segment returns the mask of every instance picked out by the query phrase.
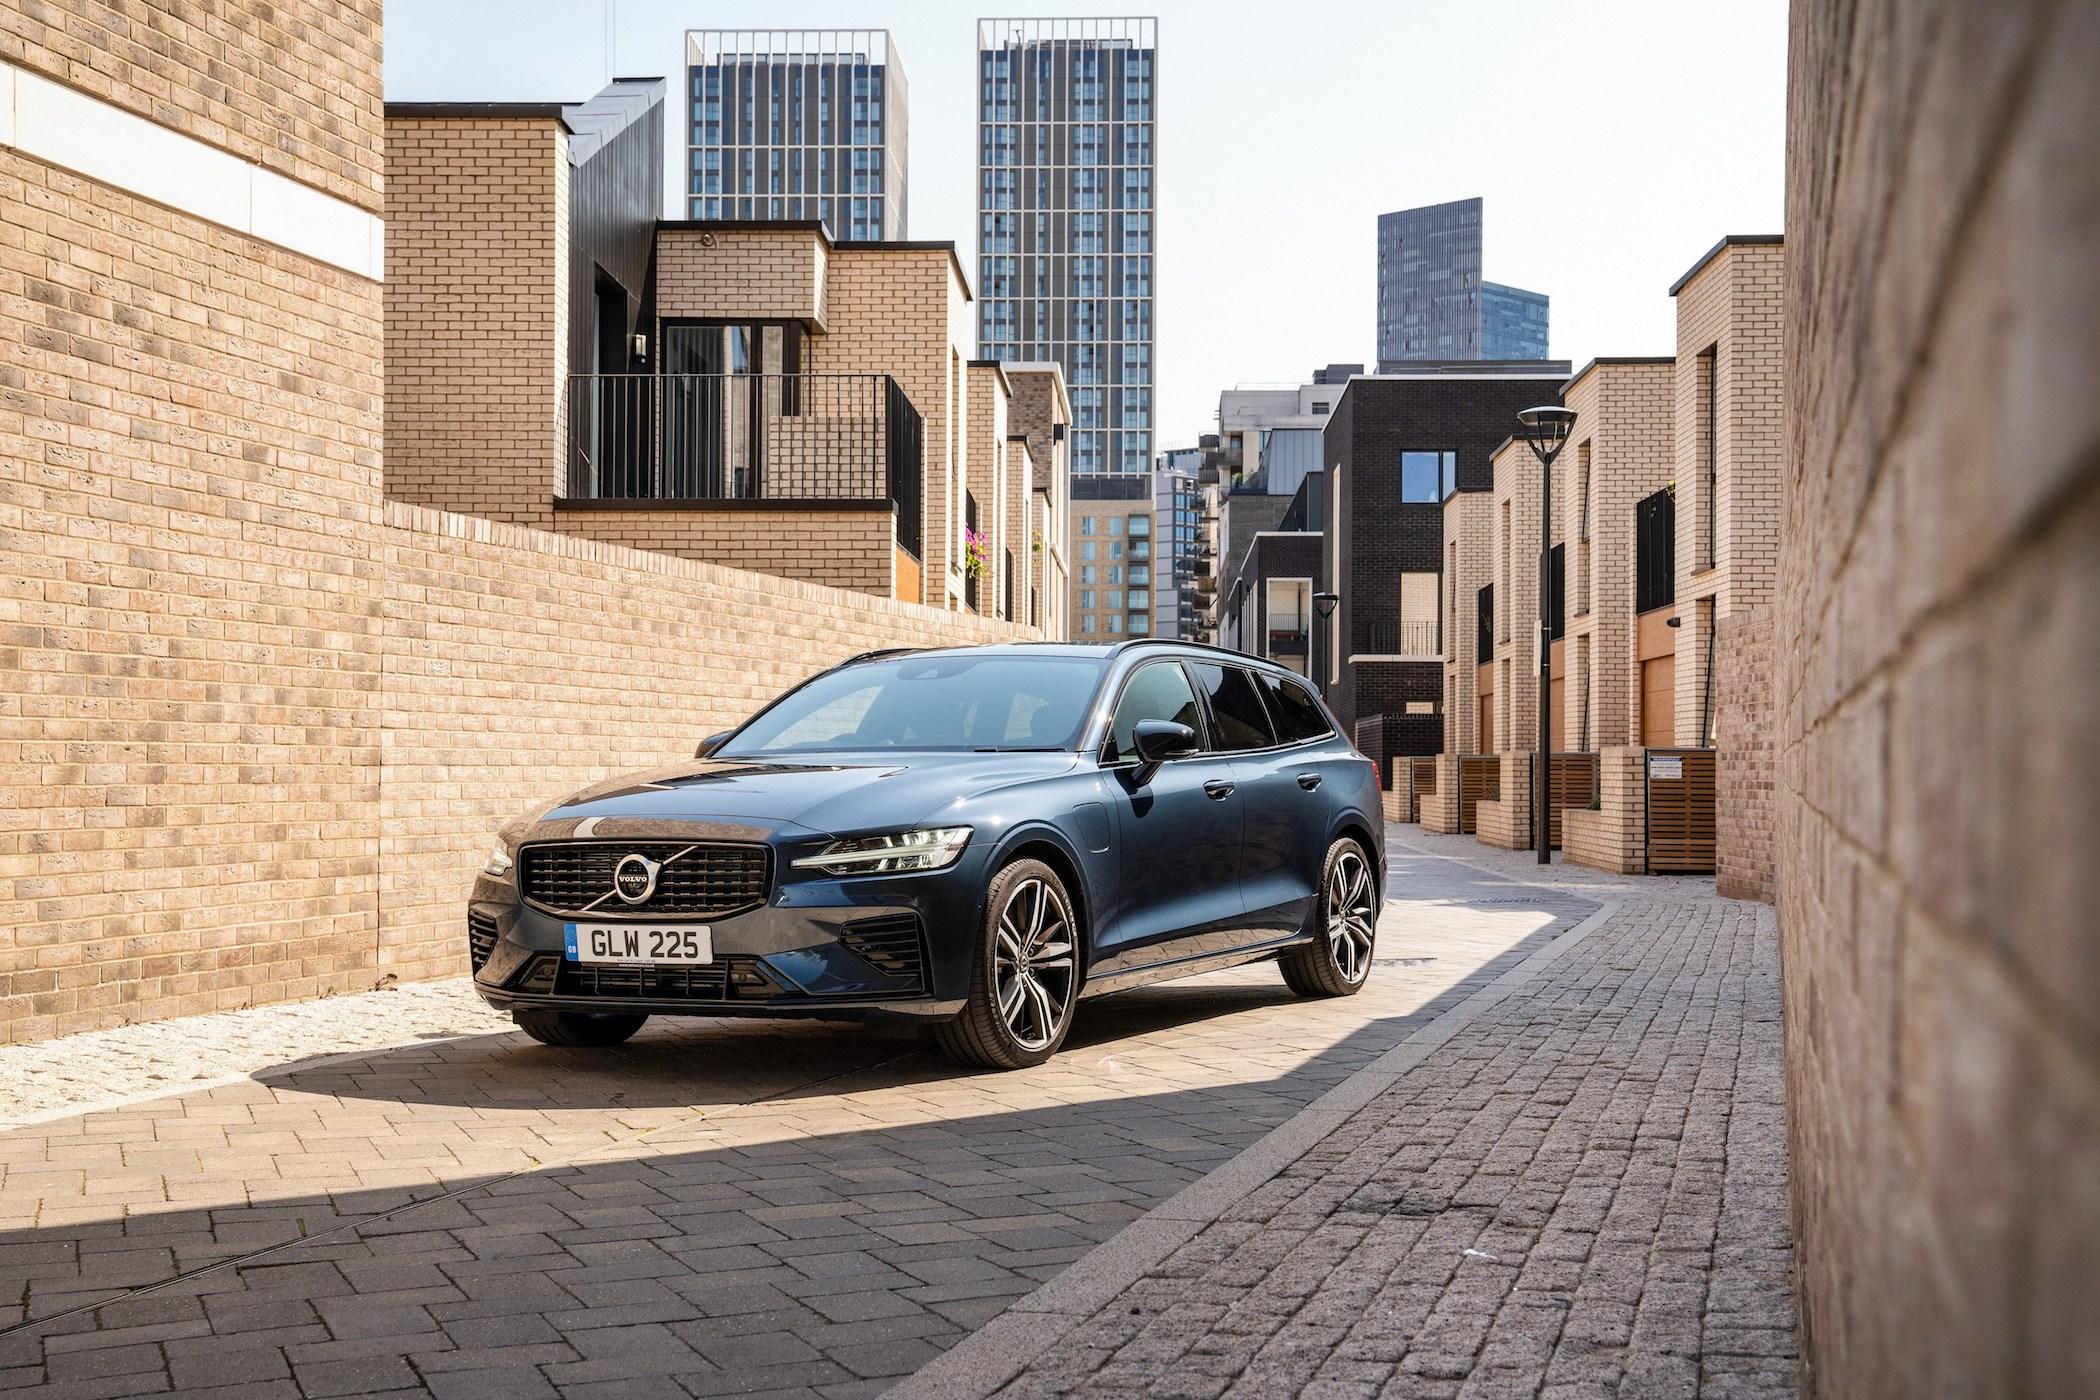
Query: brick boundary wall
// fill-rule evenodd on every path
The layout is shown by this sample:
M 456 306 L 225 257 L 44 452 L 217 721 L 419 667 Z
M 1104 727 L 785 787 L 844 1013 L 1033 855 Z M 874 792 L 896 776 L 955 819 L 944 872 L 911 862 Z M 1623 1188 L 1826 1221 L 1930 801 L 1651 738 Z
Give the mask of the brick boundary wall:
M 1716 892 L 1727 897 L 1773 902 L 1775 896 L 1774 839 L 1776 816 L 1774 801 L 1776 708 L 1772 686 L 1774 616 L 1771 608 L 1724 617 L 1717 625 L 1715 698 L 1716 754 Z
M 1858 0 L 1793 6 L 1788 87 L 1787 483 L 1778 624 L 1778 865 L 1791 1186 L 1807 1394 L 1827 1398 L 2100 1395 L 2100 1032 L 2100 864 L 2092 848 L 2100 813 L 2100 312 L 2100 6 L 1951 0 L 1919 24 Z
M 1563 808 L 1563 852 L 1567 861 L 1620 875 L 1642 873 L 1645 866 L 1645 749 L 1637 746 L 1606 747 L 1597 753 L 1599 808 Z

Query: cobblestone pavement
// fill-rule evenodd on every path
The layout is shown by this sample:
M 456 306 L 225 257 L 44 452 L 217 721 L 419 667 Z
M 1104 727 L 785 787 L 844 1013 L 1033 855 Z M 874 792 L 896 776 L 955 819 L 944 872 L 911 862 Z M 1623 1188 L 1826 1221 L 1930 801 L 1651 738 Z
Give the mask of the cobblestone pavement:
M 1787 1215 L 1776 933 L 1769 908 L 1714 898 L 1704 887 L 1552 869 L 1410 827 L 1395 829 L 1394 846 L 1451 854 L 1519 877 L 1612 896 L 1606 913 L 1505 980 L 1512 990 L 1353 1108 L 1273 1153 L 1280 1169 L 1223 1186 L 1200 1211 L 1165 1205 L 1123 1237 L 1165 1232 L 1150 1258 L 1125 1268 L 1104 1250 L 911 1382 L 908 1395 L 1397 1396 L 1445 1397 L 1791 1395 L 1796 1355 Z M 1294 1132 L 1291 1125 L 1241 1159 L 1257 1158 Z
M 1040 1069 L 1005 1076 L 957 1072 L 909 1039 L 821 1023 L 658 1022 L 618 1051 L 556 1051 L 499 1028 L 456 983 L 72 1038 L 11 1054 L 0 1076 L 0 1179 L 0 1388 L 79 1397 L 171 1392 L 228 1396 L 874 1394 L 914 1370 L 1560 935 L 1596 908 L 1590 890 L 1515 886 L 1484 869 L 1398 848 L 1372 985 L 1357 998 L 1305 1003 L 1286 994 L 1272 966 L 1255 966 L 1088 1003 L 1065 1053 Z

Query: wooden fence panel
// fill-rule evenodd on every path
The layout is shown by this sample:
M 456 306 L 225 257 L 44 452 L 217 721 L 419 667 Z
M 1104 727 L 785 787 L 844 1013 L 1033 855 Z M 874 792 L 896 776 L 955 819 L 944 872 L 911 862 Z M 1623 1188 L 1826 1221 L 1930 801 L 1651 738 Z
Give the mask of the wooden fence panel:
M 1466 833 L 1477 832 L 1477 803 L 1482 800 L 1499 800 L 1501 795 L 1499 779 L 1499 757 L 1495 755 L 1467 755 L 1460 758 L 1460 831 Z
M 1649 873 L 1706 873 L 1715 869 L 1715 753 L 1711 750 L 1650 748 L 1646 753 L 1646 795 L 1647 869 Z
M 1557 849 L 1562 845 L 1562 812 L 1565 807 L 1586 807 L 1595 799 L 1597 779 L 1597 755 L 1586 752 L 1562 752 L 1551 755 L 1550 770 L 1552 788 L 1549 796 L 1550 844 Z

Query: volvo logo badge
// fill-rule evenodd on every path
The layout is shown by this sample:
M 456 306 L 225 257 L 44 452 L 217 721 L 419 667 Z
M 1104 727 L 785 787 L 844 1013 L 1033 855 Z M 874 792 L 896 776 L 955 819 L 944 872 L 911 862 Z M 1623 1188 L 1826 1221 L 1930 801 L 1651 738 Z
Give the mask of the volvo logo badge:
M 613 871 L 613 891 L 625 904 L 636 905 L 646 902 L 655 892 L 660 864 L 640 854 L 629 854 L 618 860 Z

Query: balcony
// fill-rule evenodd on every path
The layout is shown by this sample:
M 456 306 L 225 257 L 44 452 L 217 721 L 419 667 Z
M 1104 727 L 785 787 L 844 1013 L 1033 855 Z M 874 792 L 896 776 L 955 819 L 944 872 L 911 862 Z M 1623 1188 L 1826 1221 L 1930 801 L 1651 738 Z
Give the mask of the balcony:
M 686 503 L 698 508 L 731 503 L 894 505 L 898 544 L 922 556 L 921 416 L 895 381 L 887 375 L 725 375 L 580 374 L 568 376 L 565 502 Z
M 1353 654 L 1378 656 L 1439 657 L 1440 649 L 1438 622 L 1431 620 L 1401 620 L 1391 616 L 1380 617 L 1358 618 L 1353 627 L 1354 639 Z

